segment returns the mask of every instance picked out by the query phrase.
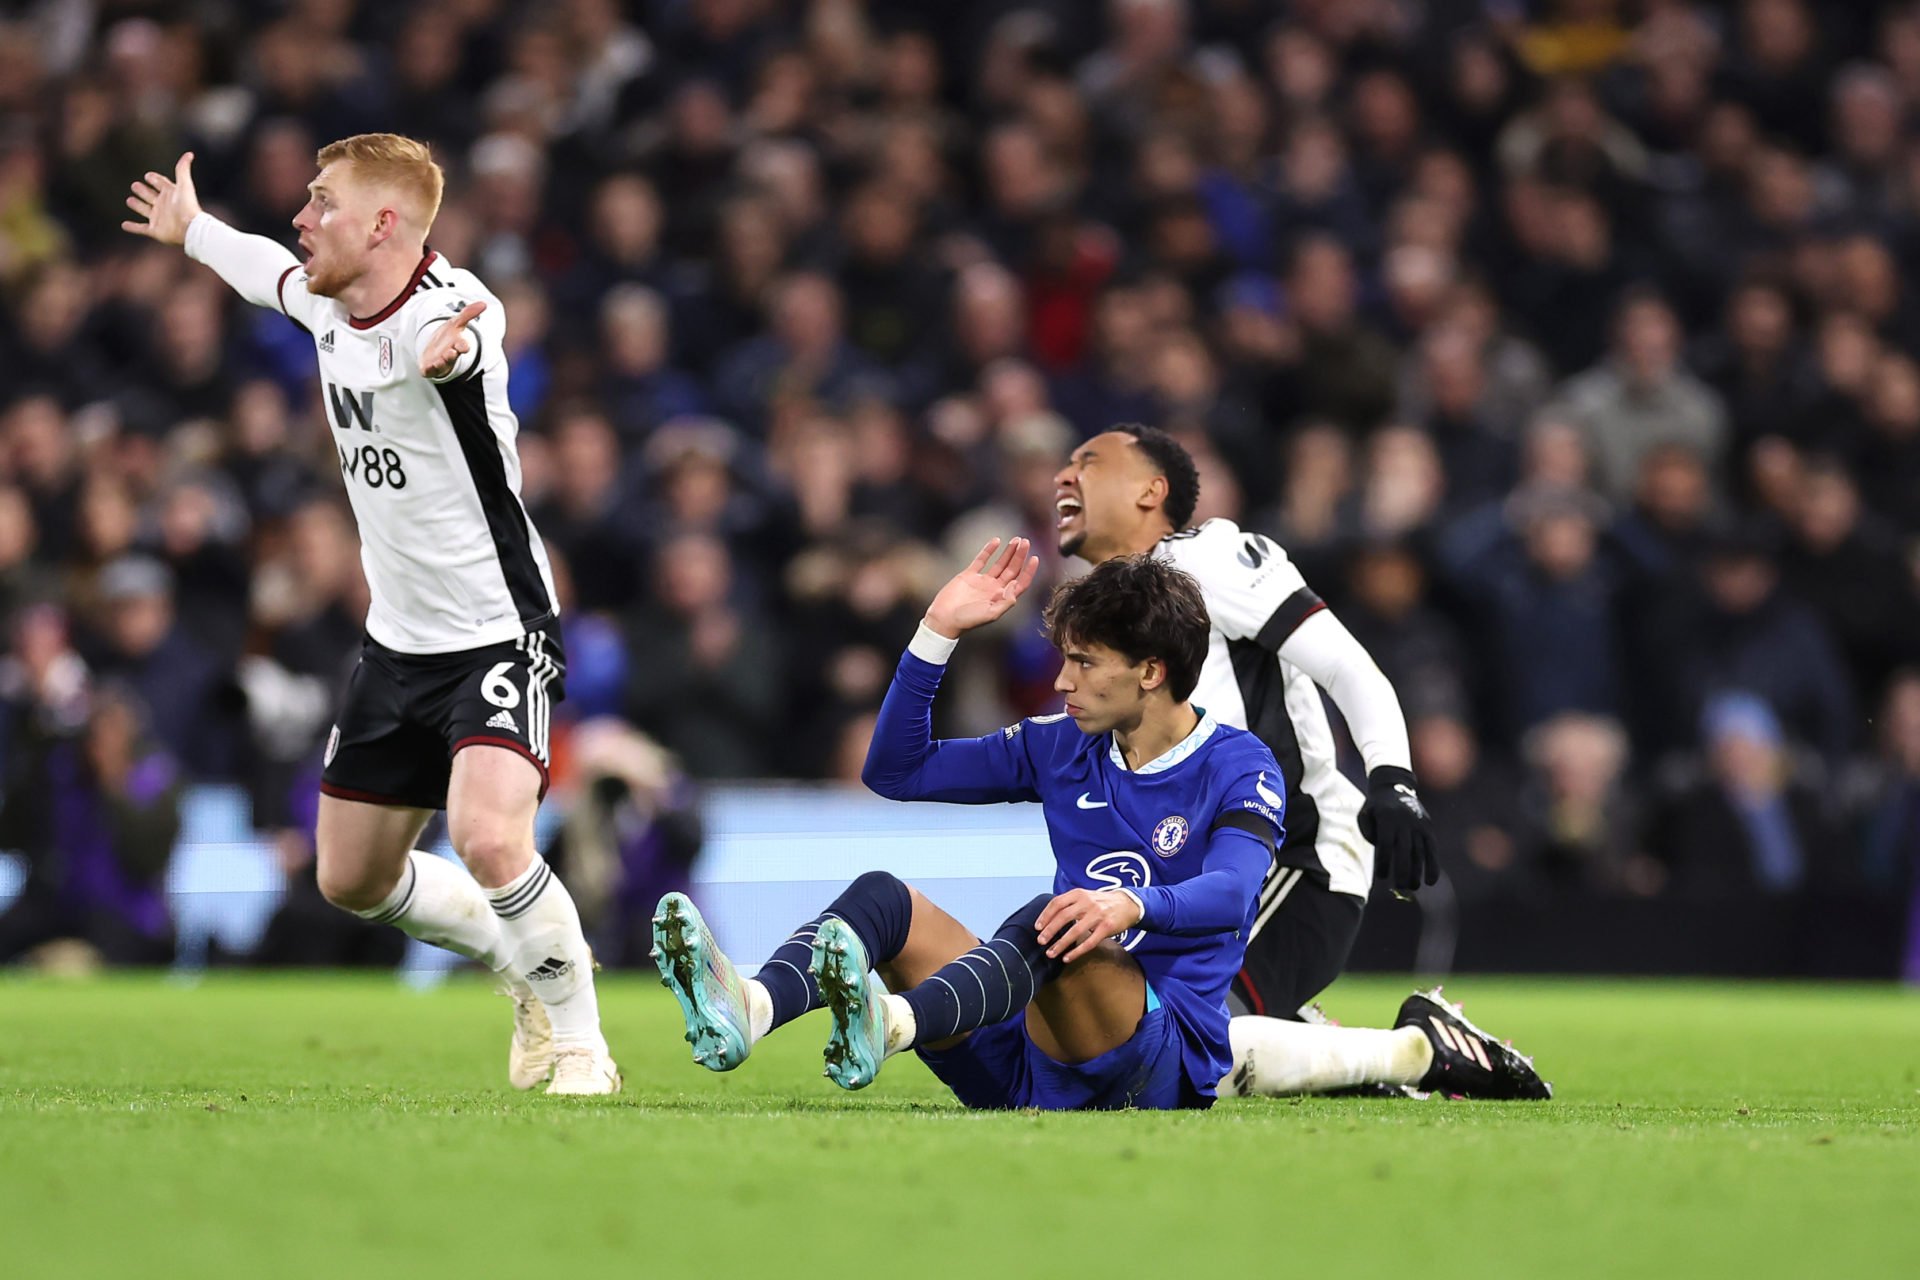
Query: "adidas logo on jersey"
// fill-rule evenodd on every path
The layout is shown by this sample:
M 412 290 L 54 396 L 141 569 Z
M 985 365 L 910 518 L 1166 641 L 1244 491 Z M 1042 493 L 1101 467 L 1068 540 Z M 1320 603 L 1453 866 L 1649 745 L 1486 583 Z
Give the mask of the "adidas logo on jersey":
M 323 353 L 333 353 L 335 349 L 335 330 L 330 330 L 319 340 L 318 350 Z
M 572 969 L 572 962 L 556 957 L 549 957 L 526 974 L 529 981 L 549 981 L 565 977 Z
M 514 719 L 508 711 L 500 710 L 486 722 L 486 727 L 517 733 L 518 727 Z

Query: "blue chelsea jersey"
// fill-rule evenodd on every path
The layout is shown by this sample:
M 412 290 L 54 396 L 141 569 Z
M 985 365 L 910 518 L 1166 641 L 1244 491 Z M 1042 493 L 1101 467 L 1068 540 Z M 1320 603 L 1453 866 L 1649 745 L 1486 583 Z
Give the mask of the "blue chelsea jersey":
M 1126 768 L 1111 734 L 1086 735 L 1065 715 L 1033 717 L 981 738 L 932 740 L 930 706 L 944 666 L 904 655 L 881 713 L 865 776 L 872 789 L 891 798 L 980 803 L 1023 800 L 1041 802 L 1056 863 L 1053 891 L 1125 889 L 1139 896 L 1146 916 L 1117 940 L 1136 960 L 1182 1034 L 1184 1067 L 1191 1086 L 1208 1096 L 1230 1066 L 1225 997 L 1242 960 L 1262 881 L 1283 833 L 1284 782 L 1271 752 L 1257 737 L 1202 716 L 1196 729 L 1167 753 L 1135 770 Z

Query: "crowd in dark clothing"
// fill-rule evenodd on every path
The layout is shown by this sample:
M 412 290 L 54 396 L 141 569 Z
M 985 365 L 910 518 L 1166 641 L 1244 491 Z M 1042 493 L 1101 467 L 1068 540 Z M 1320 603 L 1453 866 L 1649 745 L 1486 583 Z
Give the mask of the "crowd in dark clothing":
M 428 140 L 450 180 L 430 246 L 485 279 L 505 303 L 527 502 L 563 581 L 571 716 L 624 718 L 666 747 L 693 778 L 853 778 L 892 666 L 930 590 L 989 533 L 1033 536 L 1048 585 L 1073 569 L 1051 552 L 1052 475 L 1074 443 L 1120 420 L 1163 425 L 1191 446 L 1204 478 L 1199 518 L 1229 516 L 1277 538 L 1395 680 L 1412 724 L 1416 761 L 1462 891 L 1779 892 L 1835 883 L 1904 895 L 1920 862 L 1920 292 L 1920 7 L 1683 0 L 625 0 L 207 3 L 39 0 L 0 21 L 0 596 L 23 671 L 36 608 L 60 615 L 61 664 L 145 700 L 148 739 L 186 778 L 248 783 L 266 828 L 290 825 L 356 642 L 366 598 L 303 332 L 230 296 L 209 272 L 118 230 L 127 183 L 192 148 L 203 202 L 239 227 L 287 240 L 320 144 L 367 129 Z M 943 729 L 972 733 L 1051 706 L 1049 657 L 1026 612 L 957 661 Z M 8 790 L 54 763 L 24 746 L 35 703 L 15 679 L 3 745 Z

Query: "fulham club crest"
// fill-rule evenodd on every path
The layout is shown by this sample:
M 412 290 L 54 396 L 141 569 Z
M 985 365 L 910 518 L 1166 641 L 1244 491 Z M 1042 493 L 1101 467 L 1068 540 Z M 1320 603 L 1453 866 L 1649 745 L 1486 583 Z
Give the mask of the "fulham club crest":
M 1173 857 L 1185 846 L 1189 832 L 1189 825 L 1186 819 L 1179 815 L 1172 815 L 1165 818 L 1154 828 L 1151 841 L 1154 851 L 1163 858 Z
M 391 339 L 383 334 L 379 339 L 379 374 L 384 377 L 391 373 L 393 365 L 393 352 Z

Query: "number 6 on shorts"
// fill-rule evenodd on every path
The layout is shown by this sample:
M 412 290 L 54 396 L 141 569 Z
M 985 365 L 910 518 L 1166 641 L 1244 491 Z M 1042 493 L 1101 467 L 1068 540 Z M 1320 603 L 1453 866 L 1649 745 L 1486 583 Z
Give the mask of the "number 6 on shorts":
M 503 661 L 492 666 L 483 679 L 481 685 L 482 696 L 492 705 L 509 710 L 516 708 L 521 700 L 519 690 L 506 678 L 516 665 L 513 661 Z

